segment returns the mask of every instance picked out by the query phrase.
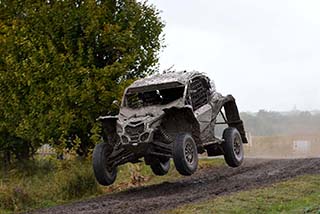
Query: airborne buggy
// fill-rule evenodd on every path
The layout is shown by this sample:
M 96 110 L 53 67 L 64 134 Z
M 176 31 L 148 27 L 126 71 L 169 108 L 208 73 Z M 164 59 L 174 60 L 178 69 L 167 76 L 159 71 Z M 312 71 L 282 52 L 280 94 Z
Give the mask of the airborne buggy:
M 146 164 L 150 166 L 155 175 L 165 175 L 169 170 L 171 157 L 178 172 L 183 175 L 191 175 L 196 171 L 198 163 L 198 153 L 207 152 L 207 156 L 216 156 L 223 155 L 227 164 L 232 167 L 239 167 L 244 159 L 243 143 L 247 143 L 243 123 L 240 118 L 235 99 L 230 95 L 225 97 L 216 91 L 214 85 L 204 74 L 197 72 L 178 72 L 172 73 L 159 74 L 136 81 L 125 90 L 118 116 L 102 116 L 98 118 L 102 123 L 103 131 L 102 136 L 104 141 L 96 146 L 93 153 L 93 168 L 97 181 L 102 185 L 110 185 L 115 181 L 117 174 L 117 167 L 128 162 L 137 163 L 143 158 Z M 222 138 L 215 137 L 215 127 L 219 124 L 227 124 L 228 128 L 224 130 Z M 220 114 L 224 122 L 218 122 L 217 117 Z

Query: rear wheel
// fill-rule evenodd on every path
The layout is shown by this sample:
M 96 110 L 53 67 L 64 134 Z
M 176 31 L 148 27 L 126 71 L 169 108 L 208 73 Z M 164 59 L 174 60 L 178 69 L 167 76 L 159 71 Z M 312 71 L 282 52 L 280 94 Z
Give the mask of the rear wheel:
M 99 184 L 106 186 L 109 185 L 113 184 L 117 176 L 117 168 L 115 167 L 110 166 L 107 162 L 107 157 L 112 153 L 108 151 L 108 146 L 110 146 L 106 143 L 100 143 L 95 146 L 93 153 L 93 166 L 94 174 Z
M 242 140 L 240 134 L 236 128 L 232 127 L 229 127 L 224 130 L 223 137 L 224 141 L 223 146 L 224 154 L 224 158 L 227 164 L 231 167 L 237 167 L 241 165 L 243 161 L 244 157 L 244 153 Z
M 174 141 L 173 152 L 173 158 L 175 166 L 178 172 L 182 175 L 187 175 L 185 176 L 191 175 L 196 171 L 198 164 L 198 157 L 196 145 L 191 135 L 189 134 L 184 133 L 178 135 L 175 142 Z
M 151 163 L 150 166 L 152 170 L 155 175 L 162 176 L 167 174 L 170 168 L 170 159 L 168 158 L 163 158 L 158 161 Z

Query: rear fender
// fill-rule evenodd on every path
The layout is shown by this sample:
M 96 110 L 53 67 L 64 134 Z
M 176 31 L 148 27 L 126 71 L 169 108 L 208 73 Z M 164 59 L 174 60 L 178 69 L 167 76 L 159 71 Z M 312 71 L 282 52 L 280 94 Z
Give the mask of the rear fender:
M 226 121 L 225 121 L 228 125 L 230 127 L 235 127 L 239 132 L 242 138 L 243 143 L 248 143 L 245 132 L 243 122 L 240 118 L 240 116 L 236 103 L 235 98 L 231 95 L 229 95 L 225 96 L 225 97 L 218 93 L 214 94 L 209 103 L 212 107 L 213 114 L 212 115 L 212 120 L 216 125 L 216 119 L 219 113 L 224 108 L 226 116 Z
M 228 124 L 229 127 L 233 127 L 237 129 L 239 132 L 241 136 L 243 143 L 248 143 L 248 141 L 246 137 L 246 133 L 244 127 L 243 122 L 240 118 L 240 116 L 237 105 L 236 104 L 235 99 L 233 96 L 229 95 L 225 98 L 225 101 L 223 105 L 225 111 L 226 117 Z

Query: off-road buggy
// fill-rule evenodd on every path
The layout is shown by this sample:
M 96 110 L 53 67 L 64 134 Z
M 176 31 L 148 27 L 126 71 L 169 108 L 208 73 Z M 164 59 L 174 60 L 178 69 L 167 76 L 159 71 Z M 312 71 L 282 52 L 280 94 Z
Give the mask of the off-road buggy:
M 117 167 L 128 162 L 134 163 L 141 162 L 142 157 L 146 164 L 150 166 L 155 175 L 165 175 L 170 167 L 170 158 L 172 158 L 177 171 L 183 175 L 191 175 L 196 171 L 198 163 L 198 155 L 207 152 L 207 156 L 214 156 L 223 155 L 227 164 L 232 167 L 239 167 L 244 159 L 243 143 L 247 143 L 243 123 L 240 118 L 235 100 L 231 95 L 223 96 L 215 90 L 214 84 L 204 74 L 197 72 L 176 72 L 172 73 L 159 74 L 136 81 L 125 90 L 118 116 L 102 116 L 97 119 L 102 122 L 103 132 L 103 142 L 95 146 L 93 154 L 93 168 L 97 181 L 103 185 L 110 185 L 115 181 L 117 174 Z M 224 130 L 222 138 L 215 137 L 215 127 L 219 124 L 227 124 L 228 128 Z M 223 117 L 223 122 L 218 122 L 217 116 Z

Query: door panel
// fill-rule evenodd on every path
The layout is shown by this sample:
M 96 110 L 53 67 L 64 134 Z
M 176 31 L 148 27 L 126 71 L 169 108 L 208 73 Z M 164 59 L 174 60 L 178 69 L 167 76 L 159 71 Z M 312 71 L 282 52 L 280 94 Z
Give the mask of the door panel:
M 205 128 L 209 126 L 212 119 L 212 109 L 210 105 L 208 104 L 206 104 L 204 105 L 195 111 L 195 115 L 198 121 L 199 121 L 200 127 L 200 131 L 202 132 Z

